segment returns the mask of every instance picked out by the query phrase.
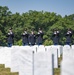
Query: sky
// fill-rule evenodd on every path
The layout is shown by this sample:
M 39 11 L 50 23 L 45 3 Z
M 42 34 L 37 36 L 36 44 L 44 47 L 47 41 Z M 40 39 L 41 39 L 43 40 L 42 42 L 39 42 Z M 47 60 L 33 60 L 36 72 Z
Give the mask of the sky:
M 45 13 L 45 11 L 49 12 L 53 12 L 57 14 L 58 15 L 59 14 L 64 17 L 65 15 L 69 15 L 74 14 L 74 0 L 0 0 L 0 6 L 7 6 L 12 13 L 16 13 L 17 12 L 21 14 L 29 11 L 30 10 L 42 11 L 42 9 Z

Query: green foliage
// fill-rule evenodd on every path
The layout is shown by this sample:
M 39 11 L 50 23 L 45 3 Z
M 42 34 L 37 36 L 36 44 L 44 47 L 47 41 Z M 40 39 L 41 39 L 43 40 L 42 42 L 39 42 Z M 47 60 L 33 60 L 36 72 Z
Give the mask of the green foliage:
M 65 39 L 65 34 L 67 29 L 70 28 L 74 31 L 74 14 L 67 16 L 66 14 L 65 17 L 63 17 L 60 15 L 56 15 L 56 13 L 52 12 L 53 13 L 49 12 L 39 11 L 35 11 L 29 10 L 28 12 L 21 14 L 20 14 L 17 12 L 14 14 L 13 15 L 11 11 L 9 11 L 9 8 L 5 6 L 4 7 L 0 6 L 0 31 L 1 29 L 0 34 L 0 45 L 4 45 L 3 46 L 7 44 L 6 39 L 6 35 L 8 31 L 9 28 L 12 27 L 15 37 L 14 38 L 14 44 L 17 45 L 22 45 L 21 36 L 22 33 L 24 29 L 27 29 L 29 33 L 30 32 L 32 31 L 30 30 L 35 30 L 35 33 L 37 33 L 39 27 L 41 27 L 44 33 L 43 40 L 44 38 L 44 40 L 43 44 L 45 45 L 49 45 L 53 44 L 52 39 L 53 28 L 54 29 L 59 29 L 60 33 L 60 43 L 64 45 L 65 43 L 66 37 Z M 74 39 L 74 36 L 73 34 L 72 38 Z M 74 43 L 74 41 L 73 39 L 72 43 Z
M 6 39 L 4 38 L 6 38 L 0 30 L 0 45 L 3 46 L 5 45 Z
M 53 45 L 53 41 L 51 40 L 47 40 L 49 39 L 45 40 L 44 44 L 45 46 L 52 45 Z
M 44 40 L 48 39 L 48 37 L 49 36 L 45 35 L 43 37 Z
M 22 40 L 20 40 L 16 43 L 20 46 L 22 45 Z

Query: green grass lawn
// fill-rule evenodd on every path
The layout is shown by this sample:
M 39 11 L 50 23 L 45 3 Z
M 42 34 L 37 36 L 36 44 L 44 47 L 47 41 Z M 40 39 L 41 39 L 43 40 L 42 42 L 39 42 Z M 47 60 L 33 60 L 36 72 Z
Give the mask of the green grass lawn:
M 0 75 L 19 75 L 19 73 L 17 72 L 12 72 L 11 73 L 10 68 L 5 68 L 5 65 L 4 64 L 0 64 Z

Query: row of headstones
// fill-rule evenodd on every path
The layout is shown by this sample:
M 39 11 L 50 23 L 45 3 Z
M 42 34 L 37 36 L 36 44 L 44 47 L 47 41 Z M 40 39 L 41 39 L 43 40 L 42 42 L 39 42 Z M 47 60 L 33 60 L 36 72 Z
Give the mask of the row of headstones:
M 71 47 L 67 45 L 63 47 L 63 61 L 62 61 L 62 65 L 61 65 L 61 75 L 74 75 L 73 69 L 74 69 L 73 62 L 74 62 L 73 57 L 74 54 L 73 53 L 74 53 L 74 50 L 73 49 L 74 49 L 74 46 L 73 45 Z M 40 47 L 36 47 L 36 49 L 33 49 L 34 47 L 32 48 L 35 52 L 40 52 L 37 54 L 42 53 L 43 51 L 45 52 L 46 51 L 52 50 L 53 52 L 54 48 L 49 46 L 45 47 L 46 49 L 43 48 L 43 46 L 40 46 Z M 52 73 L 52 69 L 50 70 L 50 72 L 47 70 L 47 72 L 46 71 L 44 71 L 46 69 L 44 68 L 42 66 L 43 70 L 41 69 L 41 67 L 39 67 L 39 71 L 37 70 L 37 68 L 36 69 L 35 75 L 36 75 L 36 72 L 38 73 L 41 73 L 42 72 L 42 74 L 44 74 L 45 75 L 47 72 L 49 72 L 47 75 L 48 75 L 49 73 Z M 30 70 L 31 72 L 26 72 L 29 71 L 29 70 L 27 70 L 26 68 L 24 68 L 25 69 L 25 73 L 31 73 L 32 74 L 35 71 L 35 69 L 33 70 L 33 67 L 36 67 L 33 65 L 33 67 L 31 67 L 32 69 Z M 23 72 L 20 72 L 21 73 L 21 75 L 23 75 L 24 74 L 24 70 L 22 70 Z M 57 59 L 57 57 L 55 57 L 55 60 L 59 61 Z M 29 67 L 27 65 L 22 65 L 26 67 Z M 57 55 L 56 52 L 54 52 L 56 56 Z M 42 57 L 44 56 L 45 57 L 45 53 L 44 54 Z M 42 55 L 40 54 L 40 56 L 39 57 L 37 56 L 39 58 Z M 43 59 L 41 60 L 42 62 L 41 63 L 43 63 L 43 61 L 42 61 Z M 21 66 L 20 67 L 22 67 L 22 69 L 23 69 L 23 67 Z M 39 61 L 39 64 L 40 64 L 40 61 Z M 13 70 L 14 70 L 15 66 L 14 67 Z M 55 49 L 56 51 L 57 49 Z M 33 71 L 31 71 L 31 70 L 33 70 Z M 41 72 L 40 70 L 42 70 Z M 46 63 L 45 63 L 46 66 Z M 41 64 L 44 65 L 44 64 Z M 60 53 L 58 52 L 58 53 Z M 52 64 L 50 63 L 52 65 Z M 56 67 L 54 66 L 56 68 Z M 26 47 L 25 47 L 26 48 Z M 30 49 L 31 49 L 31 48 Z M 18 50 L 18 49 L 17 49 Z M 46 61 L 46 60 L 45 60 Z M 56 62 L 56 61 L 55 61 Z M 58 62 L 57 63 L 58 63 Z M 56 64 L 56 63 L 55 63 Z M 16 67 L 17 68 L 17 67 Z M 20 68 L 21 69 L 21 68 Z M 20 70 L 21 71 L 21 70 Z M 40 71 L 40 72 L 39 71 Z M 42 71 L 43 71 L 43 72 Z M 32 72 L 32 73 L 31 73 Z M 23 73 L 23 74 L 22 73 Z
M 65 45 L 63 48 L 63 58 L 61 64 L 61 75 L 74 75 L 74 45 L 70 46 L 69 45 Z
M 47 49 L 46 50 L 44 46 L 39 46 L 37 49 L 37 46 L 35 50 L 33 46 L 31 49 L 30 47 L 24 47 L 26 48 L 22 47 L 20 51 L 20 47 L 19 50 L 17 49 L 15 50 L 18 50 L 18 52 L 15 52 L 14 48 L 12 51 L 13 54 L 12 57 L 13 55 L 12 59 L 13 63 L 12 61 L 12 65 L 11 69 L 12 67 L 12 71 L 19 71 L 19 74 L 21 75 L 25 75 L 23 74 L 28 75 L 52 75 L 53 73 L 53 68 L 57 68 L 58 66 L 58 51 L 56 47 L 52 47 Z M 52 54 L 54 54 L 54 64 L 52 64 Z
M 10 48 L 4 47 L 6 48 L 1 48 L 0 51 L 0 59 L 1 59 L 0 63 L 4 64 L 3 63 L 7 66 L 5 67 L 11 67 L 11 71 L 14 72 L 18 71 L 19 73 L 19 75 L 53 75 L 53 68 L 58 68 L 58 56 L 59 58 L 62 53 L 62 46 L 45 46 L 45 48 L 42 44 L 42 46 L 30 46 L 32 47 L 28 46 L 23 47 L 25 46 L 14 46 Z

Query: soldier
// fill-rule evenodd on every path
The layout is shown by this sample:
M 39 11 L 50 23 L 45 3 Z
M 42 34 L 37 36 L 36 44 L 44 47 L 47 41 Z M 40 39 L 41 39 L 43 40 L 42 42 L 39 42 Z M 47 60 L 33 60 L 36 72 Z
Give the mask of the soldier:
M 67 45 L 71 45 L 72 41 L 72 30 L 70 29 L 68 29 L 66 33 L 66 43 Z
M 36 40 L 36 44 L 38 45 L 42 45 L 43 41 L 43 36 L 44 34 L 41 28 L 39 28 L 38 33 L 36 36 L 37 37 Z
M 30 46 L 35 45 L 35 40 L 36 42 L 34 31 L 31 31 L 31 34 L 29 36 L 29 44 L 32 45 Z
M 7 35 L 7 39 L 8 47 L 11 47 L 13 45 L 14 39 L 13 41 L 14 35 L 12 31 L 12 28 L 10 28 L 8 34 Z
M 23 46 L 28 45 L 29 41 L 28 43 L 28 39 L 29 33 L 28 35 L 27 30 L 24 30 L 23 34 L 22 35 L 22 40 Z
M 52 37 L 54 45 L 58 45 L 59 43 L 59 30 L 54 29 L 54 31 Z

